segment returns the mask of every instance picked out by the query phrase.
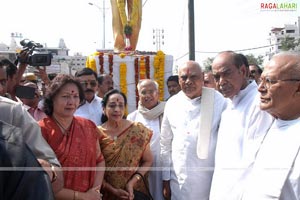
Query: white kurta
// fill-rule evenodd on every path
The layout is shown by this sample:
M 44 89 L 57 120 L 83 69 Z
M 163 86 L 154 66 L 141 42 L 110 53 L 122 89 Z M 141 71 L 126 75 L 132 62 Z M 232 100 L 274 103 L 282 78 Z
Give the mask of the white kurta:
M 95 96 L 94 98 L 90 103 L 86 101 L 85 103 L 78 108 L 74 114 L 75 116 L 79 116 L 90 120 L 92 121 L 98 126 L 102 124 L 101 120 L 102 114 L 102 102 L 101 104 L 102 99 L 96 95 Z
M 153 155 L 153 162 L 151 170 L 149 172 L 149 179 L 148 177 L 149 184 L 149 188 L 150 192 L 155 200 L 164 200 L 162 193 L 163 186 L 162 185 L 163 181 L 162 179 L 162 175 L 160 157 L 160 125 L 159 118 L 152 120 L 145 119 L 141 113 L 137 110 L 132 113 L 130 113 L 127 117 L 127 119 L 133 121 L 140 122 L 153 131 L 153 134 L 151 139 L 150 144 L 151 151 Z
M 300 156 L 299 152 L 300 148 L 300 138 L 299 134 L 300 126 L 300 119 L 286 121 L 280 120 L 276 120 L 267 134 L 259 151 L 253 167 L 253 169 L 247 181 L 246 188 L 245 186 L 246 191 L 243 195 L 243 200 L 280 200 L 300 200 Z
M 224 112 L 223 111 L 218 136 L 218 140 L 216 150 L 215 170 L 213 178 L 210 199 L 213 200 L 234 200 L 239 199 L 238 195 L 243 189 L 243 181 L 249 172 L 254 161 L 257 152 L 265 135 L 272 124 L 273 118 L 266 112 L 259 109 L 259 94 L 257 90 L 257 84 L 253 80 L 245 89 L 240 91 L 233 99 L 232 101 L 228 99 L 228 106 Z
M 170 180 L 171 192 L 171 196 L 172 200 L 206 200 L 209 198 L 209 194 L 214 164 L 215 145 L 217 137 L 217 133 L 222 112 L 225 108 L 226 102 L 222 95 L 219 92 L 215 91 L 215 96 L 214 109 L 208 159 L 202 160 L 197 157 L 197 145 L 198 133 L 200 130 L 200 115 L 206 113 L 201 113 L 200 107 L 201 101 L 201 97 L 193 99 L 188 98 L 181 90 L 179 93 L 175 95 L 167 101 L 162 124 L 161 139 L 161 156 L 164 169 L 163 174 L 163 180 Z

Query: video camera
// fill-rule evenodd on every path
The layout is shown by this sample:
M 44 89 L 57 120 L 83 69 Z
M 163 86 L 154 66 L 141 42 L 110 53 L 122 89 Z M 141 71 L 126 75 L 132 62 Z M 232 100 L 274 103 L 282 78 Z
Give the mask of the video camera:
M 26 60 L 21 60 L 19 56 L 18 59 L 21 62 L 28 64 L 32 66 L 50 66 L 51 64 L 52 54 L 50 53 L 43 53 L 40 48 L 44 48 L 42 47 L 44 46 L 31 40 L 25 39 L 23 40 L 21 40 L 20 43 L 23 47 L 23 50 L 21 51 L 28 51 L 29 53 L 29 55 Z

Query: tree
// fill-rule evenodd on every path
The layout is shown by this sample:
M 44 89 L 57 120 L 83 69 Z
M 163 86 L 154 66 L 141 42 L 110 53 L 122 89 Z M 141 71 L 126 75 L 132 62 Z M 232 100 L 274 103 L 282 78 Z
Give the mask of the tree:
M 287 36 L 283 38 L 280 43 L 280 49 L 284 51 L 295 50 L 299 50 L 300 42 L 300 37 L 298 40 L 292 37 L 288 36 Z
M 213 57 L 208 57 L 207 59 L 203 61 L 204 71 L 210 71 L 212 66 L 212 63 L 214 59 Z
M 247 59 L 249 64 L 255 64 L 260 66 L 262 65 L 264 60 L 264 56 L 260 55 L 256 57 L 252 54 L 247 54 L 249 55 L 245 55 Z

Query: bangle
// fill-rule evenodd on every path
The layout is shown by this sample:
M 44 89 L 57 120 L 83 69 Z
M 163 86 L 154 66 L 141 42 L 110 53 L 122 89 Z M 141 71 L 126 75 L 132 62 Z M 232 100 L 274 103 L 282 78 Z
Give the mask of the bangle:
M 135 175 L 135 176 L 138 181 L 141 179 L 140 175 L 138 174 Z
M 51 182 L 52 183 L 56 181 L 57 179 L 57 172 L 56 174 L 54 165 L 51 164 L 52 177 Z

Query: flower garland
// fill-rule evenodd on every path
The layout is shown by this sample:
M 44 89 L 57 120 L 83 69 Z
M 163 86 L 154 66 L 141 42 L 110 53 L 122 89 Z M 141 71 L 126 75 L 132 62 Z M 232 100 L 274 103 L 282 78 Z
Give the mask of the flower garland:
M 146 57 L 142 56 L 140 58 L 140 68 L 139 72 L 140 76 L 140 79 L 145 79 L 146 77 L 146 71 L 145 62 L 145 58 Z
M 104 57 L 103 59 L 104 53 L 102 52 L 100 52 L 98 58 L 99 56 L 99 60 L 100 70 L 99 69 L 100 74 L 103 74 L 104 72 L 104 64 L 103 66 L 104 62 Z
M 99 52 L 96 52 L 92 54 L 87 57 L 86 62 L 86 67 L 91 69 L 96 72 L 97 72 L 97 68 L 96 63 L 95 56 L 99 55 Z
M 112 78 L 113 76 L 113 54 L 110 54 L 108 55 L 109 59 L 109 74 Z
M 119 71 L 120 75 L 120 91 L 124 93 L 126 97 L 127 95 L 127 78 L 126 80 L 127 74 L 127 66 L 125 62 L 121 62 L 120 65 L 120 69 L 119 67 L 120 73 Z M 127 115 L 128 111 L 126 106 L 125 114 Z M 123 60 L 124 56 L 123 58 L 120 56 Z
M 124 28 L 124 34 L 128 40 L 131 37 L 132 33 L 132 26 L 136 24 L 137 24 L 138 20 L 139 7 L 141 6 L 140 4 L 140 0 L 133 0 L 131 8 L 128 8 L 128 10 L 131 10 L 131 15 L 127 17 L 125 9 L 125 0 L 119 0 L 117 1 L 117 5 L 119 12 L 119 14 L 121 19 L 122 25 Z M 132 49 L 130 45 L 130 44 L 124 48 L 126 49 L 124 50 L 130 50 Z
M 150 79 L 150 57 L 148 56 L 146 56 L 145 59 L 146 74 L 146 78 L 149 79 Z
M 139 96 L 137 88 L 137 85 L 139 81 L 138 65 L 138 58 L 135 58 L 134 62 L 135 72 L 135 81 L 136 89 L 135 87 L 136 101 L 136 109 L 138 106 Z
M 165 59 L 165 55 L 162 51 L 158 51 L 155 57 L 154 58 L 154 64 L 153 62 L 154 70 L 154 80 L 158 82 L 159 88 L 160 100 L 163 101 L 164 99 L 164 71 Z

